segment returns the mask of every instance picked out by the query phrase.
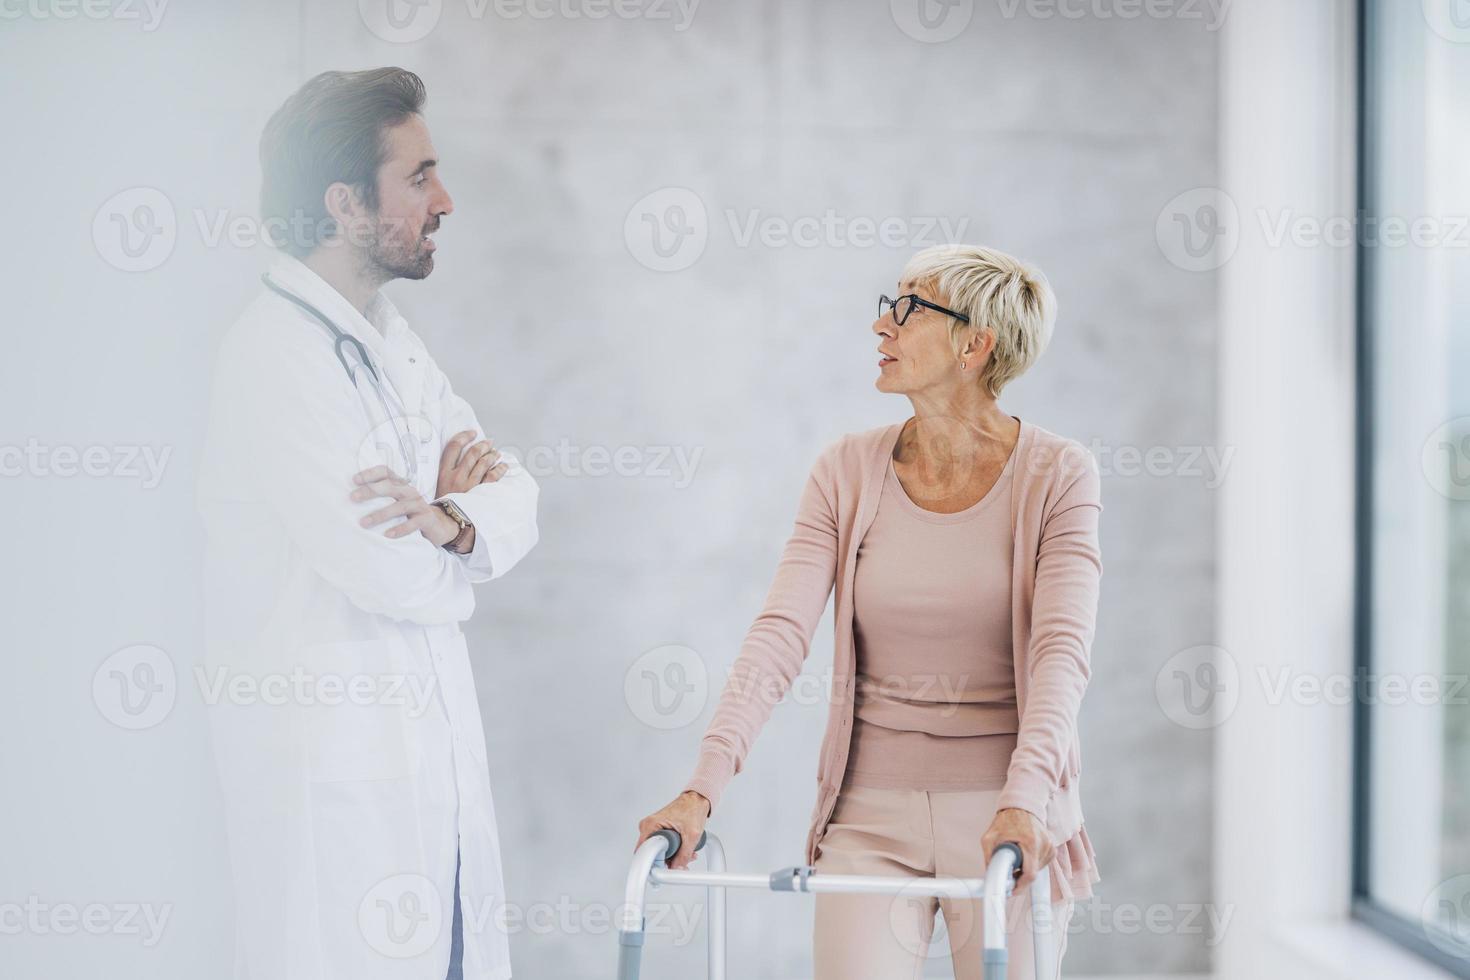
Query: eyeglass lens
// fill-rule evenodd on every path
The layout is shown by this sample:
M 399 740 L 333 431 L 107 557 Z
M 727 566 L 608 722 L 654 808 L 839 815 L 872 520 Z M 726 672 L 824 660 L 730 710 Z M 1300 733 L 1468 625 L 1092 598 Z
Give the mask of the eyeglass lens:
M 916 304 L 912 296 L 901 297 L 897 300 L 891 299 L 885 295 L 881 295 L 879 303 L 879 313 L 880 317 L 885 313 L 890 312 L 896 324 L 902 325 L 914 309 Z

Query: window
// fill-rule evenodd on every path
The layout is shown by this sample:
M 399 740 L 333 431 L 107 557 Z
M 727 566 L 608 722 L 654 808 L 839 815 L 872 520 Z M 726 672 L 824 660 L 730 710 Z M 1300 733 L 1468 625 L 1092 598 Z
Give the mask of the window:
M 1470 609 L 1470 227 L 1470 1 L 1363 0 L 1361 26 L 1361 208 L 1356 220 L 1360 261 L 1357 661 L 1354 914 L 1459 976 L 1470 977 Z

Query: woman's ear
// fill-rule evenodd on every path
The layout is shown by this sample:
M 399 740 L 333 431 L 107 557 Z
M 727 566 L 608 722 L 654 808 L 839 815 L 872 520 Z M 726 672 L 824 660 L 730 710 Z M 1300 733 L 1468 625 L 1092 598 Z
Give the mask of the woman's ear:
M 995 345 L 995 334 L 990 329 L 977 329 L 972 331 L 964 346 L 962 353 L 962 358 L 968 364 L 978 367 L 984 363 L 989 356 Z

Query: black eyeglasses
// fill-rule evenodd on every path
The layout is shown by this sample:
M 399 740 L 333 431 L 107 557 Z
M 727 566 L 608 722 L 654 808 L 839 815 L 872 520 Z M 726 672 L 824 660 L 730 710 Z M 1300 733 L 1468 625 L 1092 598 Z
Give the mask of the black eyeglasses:
M 920 306 L 934 310 L 968 324 L 969 320 L 968 316 L 927 301 L 913 294 L 909 294 L 893 299 L 881 294 L 879 302 L 879 317 L 890 312 L 897 325 L 902 326 L 914 309 Z

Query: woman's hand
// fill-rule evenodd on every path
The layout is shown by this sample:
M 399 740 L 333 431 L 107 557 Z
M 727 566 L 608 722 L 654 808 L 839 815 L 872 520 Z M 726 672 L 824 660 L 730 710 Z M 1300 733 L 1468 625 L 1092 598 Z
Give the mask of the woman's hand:
M 1054 856 L 1054 847 L 1047 836 L 1043 823 L 1028 811 L 1015 808 L 1006 808 L 997 812 L 990 826 L 982 836 L 982 847 L 986 868 L 994 851 L 1002 843 L 1013 842 L 1020 846 L 1022 853 L 1022 872 L 1015 886 L 1017 890 L 1030 884 L 1034 879 L 1039 869 L 1050 864 Z
M 476 434 L 474 430 L 466 430 L 457 434 L 447 442 L 441 455 L 435 499 L 440 499 L 448 494 L 466 492 L 483 482 L 495 482 L 508 470 L 507 464 L 499 462 L 501 455 L 489 440 L 483 440 L 470 445 Z
M 685 791 L 669 804 L 639 822 L 639 836 L 635 850 L 659 829 L 672 829 L 678 832 L 681 838 L 681 847 L 677 854 L 667 859 L 668 867 L 677 870 L 687 868 L 693 857 L 711 811 L 710 801 L 702 795 L 693 791 Z

